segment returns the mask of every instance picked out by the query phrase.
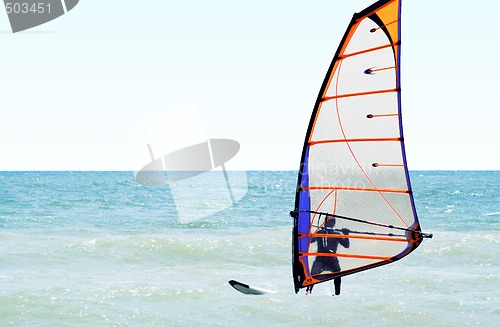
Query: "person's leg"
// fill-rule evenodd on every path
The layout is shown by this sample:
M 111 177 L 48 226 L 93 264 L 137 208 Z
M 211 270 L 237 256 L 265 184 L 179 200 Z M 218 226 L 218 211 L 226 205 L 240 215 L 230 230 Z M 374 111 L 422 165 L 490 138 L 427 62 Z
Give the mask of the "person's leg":
M 335 278 L 334 279 L 335 295 L 340 295 L 341 285 L 341 278 L 339 277 Z
M 311 275 L 313 275 L 321 273 L 323 270 L 323 265 L 322 261 L 318 258 L 316 258 L 316 259 L 313 263 L 311 270 Z M 309 285 L 306 289 L 306 295 L 308 295 L 312 293 L 312 290 L 314 285 Z

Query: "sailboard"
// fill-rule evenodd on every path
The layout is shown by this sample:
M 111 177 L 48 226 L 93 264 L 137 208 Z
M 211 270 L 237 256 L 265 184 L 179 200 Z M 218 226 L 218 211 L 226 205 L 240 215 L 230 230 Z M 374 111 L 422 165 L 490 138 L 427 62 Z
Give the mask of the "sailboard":
M 227 282 L 236 290 L 244 294 L 251 295 L 257 295 L 272 294 L 276 293 L 275 291 L 259 287 L 253 286 L 251 286 L 235 280 L 231 280 Z
M 401 0 L 380 0 L 362 11 L 354 14 L 328 70 L 315 104 L 305 138 L 299 171 L 294 211 L 289 212 L 294 219 L 293 232 L 293 279 L 296 293 L 302 288 L 397 261 L 415 250 L 424 239 L 432 236 L 421 231 L 414 202 L 406 160 L 401 111 Z M 334 246 L 327 247 L 328 242 Z

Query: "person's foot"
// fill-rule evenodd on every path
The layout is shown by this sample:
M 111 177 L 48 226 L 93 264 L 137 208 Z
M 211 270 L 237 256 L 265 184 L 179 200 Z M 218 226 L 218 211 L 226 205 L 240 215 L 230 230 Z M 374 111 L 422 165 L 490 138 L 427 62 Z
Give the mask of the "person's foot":
M 306 295 L 310 295 L 311 293 L 311 291 L 307 290 L 305 294 Z

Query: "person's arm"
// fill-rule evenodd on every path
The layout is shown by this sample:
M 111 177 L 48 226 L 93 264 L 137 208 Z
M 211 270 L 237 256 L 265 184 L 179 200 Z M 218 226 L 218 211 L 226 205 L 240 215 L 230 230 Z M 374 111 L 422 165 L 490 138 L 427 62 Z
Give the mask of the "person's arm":
M 341 238 L 340 237 L 339 242 L 343 247 L 348 248 L 349 248 L 350 245 L 349 238 Z M 349 234 L 349 229 L 344 228 L 340 231 L 342 231 L 342 234 L 347 235 Z

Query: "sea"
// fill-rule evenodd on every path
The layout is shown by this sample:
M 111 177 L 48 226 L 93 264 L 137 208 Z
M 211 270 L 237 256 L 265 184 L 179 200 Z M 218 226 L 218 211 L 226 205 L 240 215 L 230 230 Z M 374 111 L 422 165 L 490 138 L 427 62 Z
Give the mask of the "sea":
M 208 214 L 191 220 L 180 219 L 179 212 L 186 216 L 168 185 L 152 187 L 137 184 L 133 172 L 0 172 L 0 326 L 423 326 L 500 326 L 500 171 L 410 171 L 417 210 L 423 231 L 435 236 L 426 240 L 410 255 L 392 264 L 344 277 L 341 296 L 332 296 L 333 286 L 330 282 L 317 285 L 312 295 L 294 292 L 291 267 L 291 238 L 292 220 L 289 215 L 294 206 L 297 173 L 292 171 L 248 171 L 246 193 L 228 205 L 217 207 Z M 276 293 L 259 296 L 240 294 L 227 283 L 232 279 L 272 290 Z M 209 185 L 192 188 L 186 196 L 194 196 L 201 211 L 213 205 L 203 197 L 212 192 Z

